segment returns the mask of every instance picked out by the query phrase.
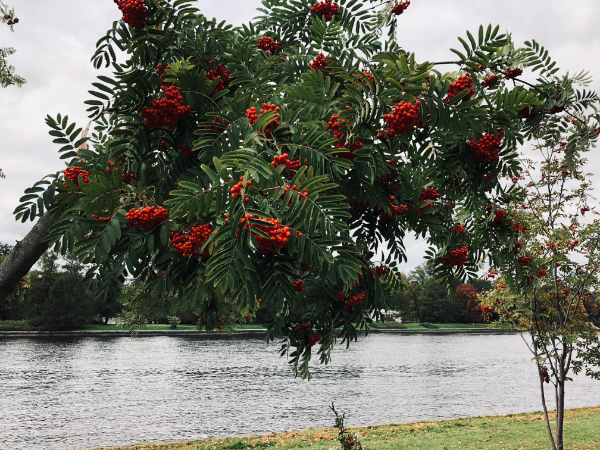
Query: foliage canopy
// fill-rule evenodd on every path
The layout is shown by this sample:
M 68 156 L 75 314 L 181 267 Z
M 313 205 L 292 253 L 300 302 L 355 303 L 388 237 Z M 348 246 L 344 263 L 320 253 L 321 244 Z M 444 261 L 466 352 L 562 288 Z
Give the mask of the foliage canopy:
M 98 42 L 93 64 L 113 67 L 113 76 L 99 76 L 86 103 L 94 123 L 92 136 L 86 139 L 67 116 L 47 117 L 51 133 L 70 169 L 50 175 L 27 191 L 15 213 L 19 220 L 31 220 L 49 210 L 57 217 L 47 241 L 63 252 L 73 251 L 83 263 L 92 264 L 86 280 L 99 279 L 104 293 L 117 289 L 127 276 L 143 280 L 152 297 L 175 296 L 197 310 L 201 328 L 225 328 L 255 312 L 264 299 L 274 299 L 279 315 L 269 331 L 269 340 L 284 336 L 282 354 L 288 354 L 295 370 L 306 376 L 315 343 L 323 363 L 337 339 L 348 345 L 384 306 L 389 293 L 397 284 L 396 264 L 407 258 L 402 240 L 411 231 L 432 244 L 428 256 L 439 275 L 448 279 L 473 277 L 487 254 L 496 252 L 518 238 L 509 231 L 489 226 L 489 207 L 514 194 L 517 188 L 501 180 L 519 176 L 518 146 L 566 124 L 565 107 L 580 112 L 598 101 L 594 93 L 574 90 L 573 82 L 587 82 L 585 74 L 560 78 L 545 49 L 532 40 L 519 49 L 498 26 L 482 27 L 460 39 L 455 72 L 443 73 L 435 62 L 422 61 L 395 41 L 394 1 L 338 0 L 339 8 L 331 18 L 315 13 L 312 1 L 263 0 L 260 15 L 253 22 L 238 28 L 203 16 L 189 0 L 145 0 L 146 19 L 134 28 L 118 21 Z M 135 329 L 154 308 L 142 291 L 131 315 L 123 318 Z M 567 145 L 576 153 L 598 138 L 588 128 L 573 133 Z M 536 87 L 521 83 L 514 71 L 528 68 L 541 73 Z M 370 258 L 379 251 L 383 255 L 378 267 Z M 516 264 L 516 256 L 503 253 L 508 264 Z

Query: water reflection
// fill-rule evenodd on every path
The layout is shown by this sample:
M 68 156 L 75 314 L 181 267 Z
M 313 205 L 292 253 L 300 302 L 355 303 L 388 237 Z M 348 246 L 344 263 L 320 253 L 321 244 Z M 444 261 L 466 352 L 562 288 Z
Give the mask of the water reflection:
M 137 339 L 123 338 L 93 338 L 62 340 L 0 340 L 0 449 L 63 449 L 124 444 L 147 441 L 163 441 L 330 426 L 333 420 L 327 407 L 332 400 L 348 415 L 350 424 L 382 423 L 535 410 L 539 409 L 538 384 L 533 363 L 520 337 L 513 335 L 398 335 L 378 334 L 369 336 L 347 351 L 342 348 L 336 351 L 331 366 L 315 366 L 311 382 L 294 379 L 284 359 L 278 357 L 277 344 L 269 347 L 261 339 L 221 339 L 150 337 Z M 568 389 L 568 407 L 600 404 L 600 383 L 580 376 Z

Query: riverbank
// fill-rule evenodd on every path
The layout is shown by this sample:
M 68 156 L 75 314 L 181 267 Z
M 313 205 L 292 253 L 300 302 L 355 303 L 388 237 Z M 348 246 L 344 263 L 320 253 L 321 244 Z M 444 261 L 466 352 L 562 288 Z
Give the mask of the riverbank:
M 363 436 L 363 444 L 367 450 L 405 450 L 417 448 L 421 450 L 457 449 L 508 450 L 546 450 L 550 448 L 542 413 L 531 413 L 465 418 L 450 420 L 381 425 L 352 428 Z M 280 450 L 302 449 L 311 450 L 327 450 L 340 447 L 335 440 L 337 434 L 335 429 L 296 431 L 283 433 L 248 437 L 238 437 L 166 444 L 140 444 L 130 447 L 111 447 L 110 450 L 208 450 L 276 448 Z M 565 449 L 574 450 L 600 450 L 600 406 L 567 410 L 565 418 Z M 97 450 L 109 450 L 105 448 Z

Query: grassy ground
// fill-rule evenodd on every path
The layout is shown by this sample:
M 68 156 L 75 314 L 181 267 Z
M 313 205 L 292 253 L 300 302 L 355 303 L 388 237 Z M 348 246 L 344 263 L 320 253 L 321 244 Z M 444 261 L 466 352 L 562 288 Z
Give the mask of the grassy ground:
M 363 445 L 369 450 L 438 450 L 449 449 L 498 450 L 546 450 L 550 447 L 541 413 L 500 416 L 489 416 L 433 422 L 423 422 L 404 424 L 395 424 L 357 428 L 363 437 Z M 339 445 L 335 440 L 337 430 L 328 429 L 324 430 L 312 430 L 243 438 L 233 438 L 159 445 L 148 444 L 131 447 L 111 448 L 121 450 L 220 450 L 276 448 L 282 450 L 300 449 L 313 450 L 328 450 L 333 447 L 339 450 Z M 600 407 L 568 410 L 565 420 L 565 450 L 600 450 Z

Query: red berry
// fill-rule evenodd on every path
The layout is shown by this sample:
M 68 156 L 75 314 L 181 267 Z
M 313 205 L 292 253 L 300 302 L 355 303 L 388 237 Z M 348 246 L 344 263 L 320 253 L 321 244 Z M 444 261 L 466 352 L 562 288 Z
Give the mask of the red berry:
M 165 126 L 174 129 L 179 119 L 191 113 L 191 106 L 183 106 L 183 101 L 182 90 L 175 86 L 162 86 L 161 89 L 164 92 L 164 96 L 152 102 L 151 108 L 143 107 L 141 114 L 142 118 L 146 119 L 146 125 L 151 129 L 157 129 Z
M 459 249 L 453 250 L 446 256 L 442 257 L 444 264 L 450 267 L 459 267 L 464 266 L 469 255 L 468 248 L 465 246 Z
M 450 86 L 445 101 L 448 102 L 457 95 L 464 91 L 466 89 L 468 89 L 468 94 L 462 99 L 464 100 L 468 99 L 474 95 L 475 91 L 473 87 L 473 79 L 468 75 L 464 75 L 460 77 L 454 82 Z
M 147 12 L 148 10 L 144 3 L 144 0 L 114 0 L 123 14 L 122 20 L 133 28 L 140 29 L 144 27 L 147 21 Z
M 523 71 L 522 69 L 518 68 L 513 69 L 511 68 L 507 68 L 505 75 L 505 78 L 508 79 L 512 79 L 522 75 Z
M 191 257 L 198 258 L 200 257 L 205 258 L 210 258 L 210 252 L 208 246 L 200 253 L 200 250 L 204 244 L 210 237 L 212 234 L 212 230 L 210 224 L 205 224 L 197 227 L 193 227 L 180 233 L 171 233 L 171 242 L 176 252 L 187 258 Z
M 418 101 L 414 104 L 403 102 L 397 104 L 391 114 L 385 114 L 383 117 L 386 122 L 387 129 L 383 132 L 379 133 L 380 137 L 384 137 L 384 133 L 391 137 L 404 134 L 413 130 L 416 125 L 417 125 L 418 121 L 420 102 Z
M 271 54 L 272 55 L 274 55 L 278 49 L 280 44 L 279 42 L 275 42 L 272 38 L 266 36 L 257 41 L 259 43 L 258 46 L 259 49 Z
M 320 16 L 325 17 L 325 20 L 328 22 L 332 20 L 334 15 L 338 13 L 338 4 L 332 0 L 323 0 L 323 1 L 315 3 L 311 10 L 311 11 Z
M 400 15 L 408 8 L 410 4 L 410 0 L 409 0 L 404 1 L 404 2 L 396 4 L 392 10 L 392 12 L 396 15 Z
M 327 68 L 331 63 L 331 61 L 327 60 L 323 54 L 324 53 L 320 53 L 310 64 L 311 67 L 317 71 Z
M 162 207 L 150 206 L 152 207 L 145 207 L 140 210 L 133 208 L 128 212 L 126 214 L 126 218 L 135 226 L 141 229 L 149 229 L 168 220 L 168 211 Z

